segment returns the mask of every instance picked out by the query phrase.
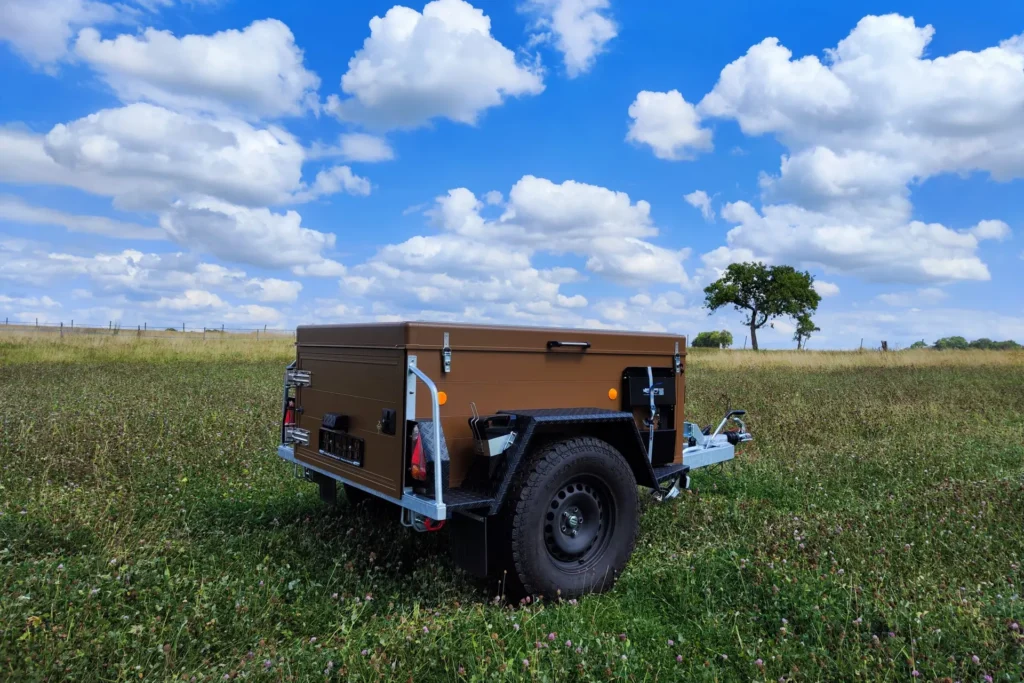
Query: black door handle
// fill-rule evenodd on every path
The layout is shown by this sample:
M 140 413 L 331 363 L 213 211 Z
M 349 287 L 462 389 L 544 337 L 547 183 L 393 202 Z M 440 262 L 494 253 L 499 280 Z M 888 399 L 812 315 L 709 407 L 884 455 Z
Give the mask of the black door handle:
M 567 347 L 578 348 L 585 350 L 590 348 L 590 343 L 585 341 L 547 341 L 547 347 L 549 350 L 555 348 Z

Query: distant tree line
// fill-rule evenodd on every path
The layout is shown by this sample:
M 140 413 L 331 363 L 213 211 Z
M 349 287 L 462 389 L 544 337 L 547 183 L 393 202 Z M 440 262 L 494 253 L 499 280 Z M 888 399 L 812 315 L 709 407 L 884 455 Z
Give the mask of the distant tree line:
M 981 338 L 968 342 L 963 336 L 952 336 L 939 339 L 930 347 L 923 339 L 913 343 L 909 348 L 916 349 L 932 348 L 938 350 L 965 350 L 969 349 L 990 350 L 1013 350 L 1022 349 L 1021 345 L 1012 340 L 996 341 L 986 338 Z

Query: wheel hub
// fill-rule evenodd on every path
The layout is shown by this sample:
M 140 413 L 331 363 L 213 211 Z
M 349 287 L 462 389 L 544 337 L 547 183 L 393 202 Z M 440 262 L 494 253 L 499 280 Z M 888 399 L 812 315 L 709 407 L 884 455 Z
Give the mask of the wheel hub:
M 558 562 L 576 565 L 585 564 L 602 552 L 611 529 L 610 518 L 612 510 L 611 498 L 603 482 L 577 480 L 566 484 L 552 497 L 546 519 L 544 530 L 545 545 L 552 558 Z
M 563 511 L 562 516 L 562 522 L 560 526 L 561 533 L 574 537 L 578 534 L 584 520 L 582 515 L 578 507 L 573 506 L 568 509 Z

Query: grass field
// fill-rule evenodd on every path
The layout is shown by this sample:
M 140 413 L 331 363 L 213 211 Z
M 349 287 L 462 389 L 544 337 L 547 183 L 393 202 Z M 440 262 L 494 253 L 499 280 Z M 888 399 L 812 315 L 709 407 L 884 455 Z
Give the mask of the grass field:
M 282 371 L 293 350 L 285 341 L 198 343 L 108 338 L 0 342 L 0 681 L 253 680 L 683 680 L 1022 680 L 1024 661 L 1024 354 L 913 352 L 887 354 L 691 353 L 687 368 L 687 417 L 703 424 L 718 418 L 727 402 L 747 409 L 755 439 L 732 465 L 695 475 L 694 492 L 668 504 L 646 506 L 635 556 L 613 591 L 571 603 L 495 604 L 487 590 L 452 567 L 444 534 L 413 534 L 364 512 L 323 508 L 312 485 L 296 480 L 274 453 Z

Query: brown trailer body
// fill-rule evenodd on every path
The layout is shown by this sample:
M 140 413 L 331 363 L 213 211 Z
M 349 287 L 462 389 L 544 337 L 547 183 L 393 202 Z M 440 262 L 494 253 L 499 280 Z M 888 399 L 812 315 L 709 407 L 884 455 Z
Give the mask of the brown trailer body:
M 634 412 L 645 442 L 649 435 L 642 421 L 648 414 L 646 406 L 628 406 L 629 388 L 622 379 L 626 368 L 670 370 L 678 357 L 680 374 L 675 375 L 673 431 L 660 434 L 656 442 L 663 463 L 681 463 L 683 444 L 685 337 L 669 335 L 604 331 L 527 328 L 410 322 L 406 323 L 302 326 L 297 329 L 297 368 L 311 372 L 311 385 L 297 389 L 298 426 L 310 432 L 310 444 L 295 448 L 296 459 L 395 498 L 401 497 L 405 474 L 406 410 L 408 356 L 416 356 L 417 365 L 447 397 L 439 412 L 450 459 L 450 487 L 459 487 L 476 457 L 469 422 L 473 403 L 480 414 L 543 408 L 598 408 Z M 346 417 L 348 432 L 365 442 L 361 467 L 322 454 L 319 441 L 324 414 L 340 414 Z M 431 417 L 430 393 L 420 388 L 415 398 L 415 417 Z M 380 425 L 385 410 L 394 411 L 394 434 L 387 434 L 387 419 Z M 444 372 L 446 336 L 450 359 L 449 372 Z
M 297 329 L 297 355 L 285 373 L 279 455 L 319 485 L 321 498 L 334 502 L 340 480 L 350 503 L 369 498 L 389 500 L 402 525 L 422 532 L 448 528 L 455 563 L 474 574 L 501 578 L 504 588 L 567 598 L 610 588 L 630 557 L 637 536 L 640 490 L 645 487 L 656 500 L 669 501 L 690 485 L 689 471 L 733 459 L 736 445 L 753 439 L 743 423 L 744 410 L 730 410 L 715 430 L 684 421 L 686 341 L 683 336 L 605 331 L 408 322 L 404 323 L 302 326 Z

